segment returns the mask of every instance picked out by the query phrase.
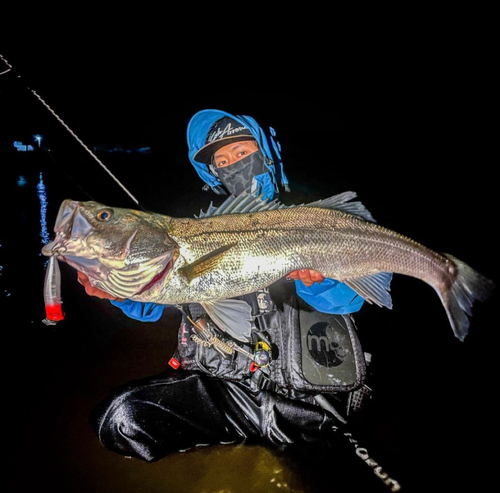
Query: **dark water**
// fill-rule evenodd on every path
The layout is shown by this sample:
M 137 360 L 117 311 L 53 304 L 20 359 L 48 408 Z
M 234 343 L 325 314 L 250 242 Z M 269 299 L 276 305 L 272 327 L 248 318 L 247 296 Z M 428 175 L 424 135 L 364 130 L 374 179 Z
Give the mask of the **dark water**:
M 352 450 L 343 457 L 325 457 L 247 446 L 221 446 L 172 455 L 151 465 L 104 450 L 89 426 L 88 413 L 112 388 L 130 380 L 162 372 L 175 347 L 178 312 L 169 308 L 158 323 L 145 324 L 129 319 L 107 302 L 86 296 L 70 268 L 61 264 L 65 321 L 53 326 L 45 326 L 42 293 L 45 259 L 39 254 L 43 241 L 38 188 L 41 178 L 45 187 L 49 236 L 62 199 L 95 199 L 110 205 L 134 207 L 130 197 L 70 138 L 47 123 L 53 139 L 29 154 L 14 151 L 6 138 L 2 143 L 1 166 L 2 206 L 0 237 L 0 291 L 2 309 L 4 442 L 7 452 L 3 492 L 31 492 L 41 487 L 60 493 L 158 492 L 257 493 L 275 492 L 389 491 Z M 373 459 L 407 491 L 493 491 L 498 433 L 495 403 L 498 368 L 498 295 L 475 307 L 470 334 L 463 344 L 454 338 L 437 295 L 423 282 L 407 278 L 395 278 L 392 285 L 393 311 L 366 305 L 356 317 L 362 342 L 372 354 L 374 396 L 363 422 L 355 430 Z M 285 203 L 320 198 L 352 188 L 382 225 L 409 235 L 436 250 L 449 251 L 498 282 L 498 254 L 492 231 L 496 212 L 492 174 L 476 147 L 477 135 L 465 147 L 456 136 L 430 137 L 425 145 L 400 134 L 388 144 L 382 133 L 337 134 L 331 157 L 319 148 L 305 148 L 283 121 L 282 144 L 293 192 L 284 196 Z M 146 209 L 178 216 L 191 216 L 217 197 L 201 191 L 201 183 L 189 165 L 182 138 L 168 153 L 159 145 L 152 154 L 99 153 L 100 158 Z

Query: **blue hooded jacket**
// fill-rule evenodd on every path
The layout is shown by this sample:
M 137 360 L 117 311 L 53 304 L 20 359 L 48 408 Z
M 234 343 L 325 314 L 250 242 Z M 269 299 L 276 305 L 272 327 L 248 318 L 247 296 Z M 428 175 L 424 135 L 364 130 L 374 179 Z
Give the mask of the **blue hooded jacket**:
M 273 199 L 279 191 L 277 175 L 282 186 L 285 190 L 289 190 L 288 180 L 284 172 L 280 146 L 273 128 L 269 126 L 269 134 L 265 133 L 253 117 L 241 115 L 233 115 L 224 111 L 212 109 L 207 109 L 196 113 L 189 122 L 187 129 L 188 157 L 200 178 L 217 194 L 222 194 L 222 183 L 210 171 L 209 167 L 204 163 L 195 160 L 194 157 L 200 148 L 204 146 L 209 130 L 216 121 L 226 116 L 232 118 L 246 126 L 255 138 L 264 156 L 268 171 L 256 177 L 258 194 L 269 200 Z M 359 310 L 365 301 L 350 288 L 344 284 L 332 279 L 326 279 L 309 287 L 299 280 L 295 282 L 297 294 L 316 310 L 326 313 L 335 314 L 344 314 L 353 313 Z M 163 312 L 164 305 L 157 305 L 153 303 L 143 303 L 126 300 L 122 302 L 111 300 L 112 304 L 122 309 L 125 314 L 132 318 L 143 321 L 155 321 L 159 319 Z
M 213 191 L 219 194 L 222 183 L 210 171 L 206 164 L 195 160 L 194 156 L 204 145 L 210 129 L 217 120 L 227 116 L 241 123 L 250 130 L 264 156 L 268 172 L 256 176 L 258 195 L 271 200 L 278 191 L 278 179 L 280 179 L 282 187 L 288 190 L 288 180 L 283 170 L 283 164 L 281 158 L 281 149 L 279 143 L 275 138 L 276 134 L 273 128 L 269 126 L 269 134 L 265 133 L 253 117 L 241 115 L 233 115 L 224 111 L 211 109 L 207 109 L 197 113 L 190 119 L 187 129 L 188 157 L 199 176 Z

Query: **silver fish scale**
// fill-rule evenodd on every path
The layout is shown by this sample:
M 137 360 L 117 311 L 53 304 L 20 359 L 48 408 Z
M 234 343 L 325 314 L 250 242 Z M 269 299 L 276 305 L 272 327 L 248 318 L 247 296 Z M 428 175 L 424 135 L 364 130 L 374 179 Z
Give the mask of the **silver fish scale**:
M 327 277 L 343 280 L 360 277 L 379 272 L 399 272 L 409 275 L 424 273 L 426 278 L 435 267 L 429 267 L 429 258 L 442 264 L 446 259 L 405 237 L 372 223 L 361 220 L 354 216 L 333 210 L 317 208 L 298 207 L 244 214 L 232 214 L 196 219 L 171 219 L 168 224 L 168 234 L 179 246 L 180 255 L 172 272 L 165 280 L 161 288 L 147 293 L 141 300 L 168 303 L 179 303 L 232 297 L 251 292 L 269 285 L 295 269 L 308 268 L 320 271 Z M 228 248 L 211 264 L 207 261 L 204 269 L 196 270 L 190 275 L 188 266 L 222 248 Z M 416 248 L 420 254 L 415 255 Z

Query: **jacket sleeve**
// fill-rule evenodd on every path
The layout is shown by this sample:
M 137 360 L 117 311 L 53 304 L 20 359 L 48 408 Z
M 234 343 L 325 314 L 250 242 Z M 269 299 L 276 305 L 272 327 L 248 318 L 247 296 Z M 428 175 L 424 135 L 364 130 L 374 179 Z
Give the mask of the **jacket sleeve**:
M 305 285 L 299 280 L 295 281 L 296 289 L 297 294 L 313 308 L 324 313 L 335 314 L 347 314 L 359 311 L 364 302 L 363 298 L 346 285 L 338 281 L 328 278 L 320 283 L 315 283 L 309 287 Z
M 129 300 L 119 301 L 111 300 L 111 303 L 122 310 L 128 317 L 145 322 L 154 322 L 160 319 L 163 313 L 164 305 L 159 305 L 154 303 L 144 302 L 146 303 Z

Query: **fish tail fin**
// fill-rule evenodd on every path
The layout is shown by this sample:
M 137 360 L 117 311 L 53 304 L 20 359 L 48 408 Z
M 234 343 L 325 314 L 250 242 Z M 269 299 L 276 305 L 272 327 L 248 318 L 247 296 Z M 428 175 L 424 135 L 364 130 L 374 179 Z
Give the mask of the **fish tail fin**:
M 469 318 L 472 314 L 472 307 L 475 301 L 485 301 L 490 295 L 495 286 L 493 282 L 482 275 L 465 263 L 448 254 L 443 255 L 452 262 L 453 266 L 450 270 L 450 274 L 452 278 L 451 286 L 445 291 L 438 292 L 445 308 L 455 336 L 463 342 L 468 333 L 470 323 Z

